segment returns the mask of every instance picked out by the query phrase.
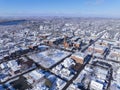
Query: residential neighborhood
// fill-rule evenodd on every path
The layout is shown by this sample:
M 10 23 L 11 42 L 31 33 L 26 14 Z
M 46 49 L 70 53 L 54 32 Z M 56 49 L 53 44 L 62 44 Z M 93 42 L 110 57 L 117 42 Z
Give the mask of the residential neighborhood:
M 0 26 L 0 84 L 0 90 L 120 90 L 120 19 L 94 18 L 77 18 L 71 17 L 73 18 L 59 17 L 38 17 L 34 18 L 27 18 L 21 19 L 15 18 L 9 21 L 9 20 L 5 21 L 1 21 Z M 10 23 L 14 21 L 16 23 Z

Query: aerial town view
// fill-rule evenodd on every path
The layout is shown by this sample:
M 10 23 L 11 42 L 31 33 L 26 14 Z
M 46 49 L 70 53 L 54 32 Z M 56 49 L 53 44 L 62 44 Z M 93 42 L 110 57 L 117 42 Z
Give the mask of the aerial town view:
M 0 57 L 0 90 L 120 90 L 120 14 L 119 7 L 120 1 L 116 0 L 116 2 L 113 0 L 75 0 L 35 0 L 1 0 L 0 3 Z M 110 11 L 109 7 L 113 8 Z

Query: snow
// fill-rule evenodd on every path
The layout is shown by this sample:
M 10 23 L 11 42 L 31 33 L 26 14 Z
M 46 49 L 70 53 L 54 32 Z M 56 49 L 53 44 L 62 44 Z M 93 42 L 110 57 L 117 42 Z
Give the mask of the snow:
M 60 61 L 67 56 L 71 54 L 70 53 L 65 51 L 62 51 L 55 49 L 51 50 L 47 50 L 36 54 L 29 55 L 29 58 L 33 59 L 33 60 L 41 65 L 46 68 L 49 68 L 55 64 Z
M 68 68 L 72 65 L 75 65 L 75 63 L 72 59 L 68 58 L 67 58 L 61 63 L 64 67 Z
M 91 89 L 103 90 L 103 84 L 101 84 L 97 82 L 92 80 L 90 86 Z

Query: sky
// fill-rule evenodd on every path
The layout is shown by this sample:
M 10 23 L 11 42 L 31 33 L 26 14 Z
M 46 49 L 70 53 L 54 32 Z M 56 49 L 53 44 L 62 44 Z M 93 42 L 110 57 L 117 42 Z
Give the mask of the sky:
M 120 0 L 0 0 L 0 16 L 80 16 L 84 17 L 88 16 L 93 17 L 120 17 Z

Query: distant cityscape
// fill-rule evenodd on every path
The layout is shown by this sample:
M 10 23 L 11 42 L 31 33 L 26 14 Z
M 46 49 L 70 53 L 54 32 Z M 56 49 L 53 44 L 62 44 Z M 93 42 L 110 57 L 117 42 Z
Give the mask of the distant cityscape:
M 11 18 L 1 18 L 0 21 L 0 90 L 120 90 L 120 19 L 108 18 L 93 18 L 71 17 L 54 17 L 43 17 Z

